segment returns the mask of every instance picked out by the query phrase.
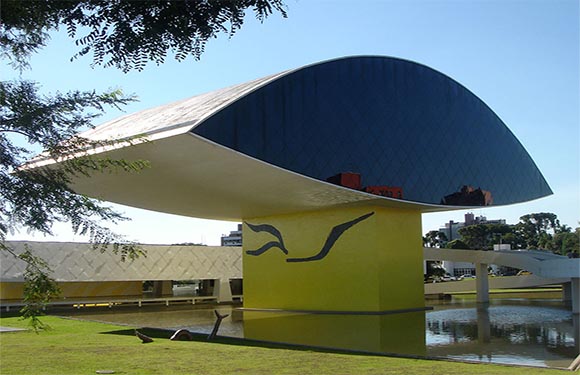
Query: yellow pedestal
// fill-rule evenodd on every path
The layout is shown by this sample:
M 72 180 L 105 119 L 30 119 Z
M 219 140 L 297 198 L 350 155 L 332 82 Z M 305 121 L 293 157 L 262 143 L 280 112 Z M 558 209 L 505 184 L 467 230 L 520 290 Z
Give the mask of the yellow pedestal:
M 421 213 L 416 211 L 367 206 L 361 207 L 246 219 L 244 223 L 243 259 L 244 275 L 244 308 L 320 311 L 376 312 L 424 308 L 421 232 Z

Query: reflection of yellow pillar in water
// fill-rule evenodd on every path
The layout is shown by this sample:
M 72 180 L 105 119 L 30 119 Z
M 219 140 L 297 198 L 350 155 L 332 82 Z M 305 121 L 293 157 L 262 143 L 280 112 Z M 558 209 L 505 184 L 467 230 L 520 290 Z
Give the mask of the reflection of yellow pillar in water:
M 244 228 L 244 308 L 337 312 L 355 312 L 376 313 L 393 312 L 399 310 L 420 310 L 424 308 L 424 302 L 420 212 L 416 211 L 372 206 L 366 206 L 256 218 L 246 218 Z M 378 315 L 365 320 L 378 322 L 387 319 L 385 315 Z M 424 337 L 424 319 L 418 324 Z M 404 320 L 408 313 L 398 314 Z M 388 320 L 398 319 L 391 316 Z
M 352 208 L 255 218 L 249 218 L 244 221 L 244 307 L 333 311 L 369 311 L 374 312 L 420 308 L 424 307 L 421 234 L 421 217 L 419 211 L 373 207 Z M 326 253 L 313 260 L 322 251 Z
M 413 355 L 426 355 L 425 336 L 425 312 L 413 312 L 379 315 L 326 314 L 279 313 L 255 311 L 244 311 L 244 335 L 248 338 L 265 341 L 286 343 L 325 348 L 329 348 L 376 353 L 389 353 Z
M 489 343 L 491 339 L 491 328 L 489 310 L 488 306 L 477 306 L 477 322 L 478 342 L 483 343 Z
M 580 353 L 580 315 L 578 314 L 572 314 L 573 318 L 573 327 L 574 333 L 573 335 L 574 339 L 575 349 L 577 353 Z

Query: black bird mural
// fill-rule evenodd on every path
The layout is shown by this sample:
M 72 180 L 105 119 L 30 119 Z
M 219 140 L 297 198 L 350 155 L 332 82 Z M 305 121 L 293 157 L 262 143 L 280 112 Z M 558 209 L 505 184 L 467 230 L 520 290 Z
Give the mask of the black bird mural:
M 256 256 L 262 254 L 268 250 L 275 247 L 279 248 L 284 254 L 288 254 L 288 250 L 286 248 L 281 234 L 279 230 L 273 226 L 268 224 L 255 225 L 245 222 L 246 225 L 253 231 L 257 233 L 260 232 L 265 232 L 269 233 L 278 239 L 278 241 L 272 241 L 265 244 L 261 247 L 255 250 L 250 250 L 246 251 L 247 254 Z
M 324 244 L 319 252 L 312 256 L 300 258 L 287 258 L 286 261 L 291 263 L 317 261 L 326 257 L 336 242 L 348 229 L 374 215 L 373 211 L 350 221 L 334 226 L 331 230 Z M 277 241 L 270 241 L 259 248 L 255 250 L 250 250 L 246 251 L 246 254 L 256 256 L 260 255 L 272 248 L 277 247 L 287 255 L 289 252 L 285 246 L 283 240 L 282 235 L 278 229 L 269 224 L 264 224 L 256 225 L 245 222 L 245 223 L 253 232 L 266 232 L 271 234 L 279 240 Z

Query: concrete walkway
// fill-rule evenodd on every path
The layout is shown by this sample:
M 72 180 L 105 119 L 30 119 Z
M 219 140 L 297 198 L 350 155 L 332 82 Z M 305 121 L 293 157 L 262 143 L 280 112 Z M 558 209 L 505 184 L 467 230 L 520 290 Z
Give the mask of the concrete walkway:
M 423 248 L 424 260 L 448 260 L 474 263 L 476 267 L 476 277 L 475 283 L 477 295 L 477 302 L 489 303 L 489 280 L 487 270 L 489 264 L 501 265 L 526 270 L 539 277 L 546 279 L 546 283 L 562 283 L 566 298 L 571 300 L 573 314 L 580 314 L 580 258 L 570 258 L 544 251 L 528 250 L 492 251 L 428 248 Z
M 510 289 L 533 288 L 561 284 L 571 281 L 569 278 L 542 278 L 533 274 L 531 275 L 493 277 L 489 279 L 489 289 Z M 425 289 L 425 294 L 449 294 L 459 292 L 467 292 L 476 291 L 476 279 L 466 279 L 459 281 L 454 281 L 435 283 L 427 283 L 424 285 Z

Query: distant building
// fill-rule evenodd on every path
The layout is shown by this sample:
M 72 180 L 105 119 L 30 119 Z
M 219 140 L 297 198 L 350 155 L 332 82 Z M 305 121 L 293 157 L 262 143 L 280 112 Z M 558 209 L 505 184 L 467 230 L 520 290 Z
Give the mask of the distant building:
M 29 249 L 34 255 L 46 260 L 52 270 L 51 276 L 55 279 L 61 290 L 60 298 L 55 299 L 52 304 L 71 306 L 76 303 L 79 307 L 87 301 L 134 303 L 147 300 L 154 303 L 151 299 L 168 297 L 170 300 L 157 300 L 168 304 L 173 298 L 180 297 L 173 302 L 184 302 L 179 298 L 187 296 L 192 297 L 188 302 L 195 303 L 206 301 L 230 302 L 234 299 L 240 299 L 242 294 L 242 248 L 236 247 L 174 245 L 141 245 L 148 255 L 129 262 L 121 262 L 113 252 L 104 252 L 94 251 L 91 243 L 45 242 L 11 241 L 6 243 L 19 254 Z M 4 251 L 0 251 L 0 307 L 8 309 L 22 305 L 24 282 L 25 262 Z
M 443 227 L 439 228 L 439 231 L 445 234 L 449 241 L 455 240 L 460 238 L 459 231 L 460 228 L 481 224 L 506 224 L 506 219 L 489 220 L 484 216 L 476 216 L 470 212 L 465 214 L 465 222 L 457 222 L 451 221 Z M 470 275 L 475 275 L 475 266 L 473 263 L 463 262 L 443 261 L 442 265 L 446 272 L 453 276 Z M 493 270 L 497 272 L 499 270 Z
M 460 228 L 461 228 L 473 225 L 484 224 L 506 224 L 506 219 L 488 220 L 485 216 L 481 216 L 476 217 L 473 213 L 469 212 L 464 215 L 465 221 L 463 222 L 455 222 L 452 220 L 447 223 L 442 227 L 439 228 L 439 232 L 444 233 L 449 241 L 455 240 L 461 238 L 458 232 Z
M 222 235 L 221 240 L 221 246 L 242 246 L 242 224 L 238 224 L 237 229 L 238 230 L 232 231 L 231 231 L 229 235 Z
M 474 263 L 463 262 L 447 261 L 443 261 L 442 266 L 448 274 L 457 277 L 464 275 L 476 275 L 476 271 Z

